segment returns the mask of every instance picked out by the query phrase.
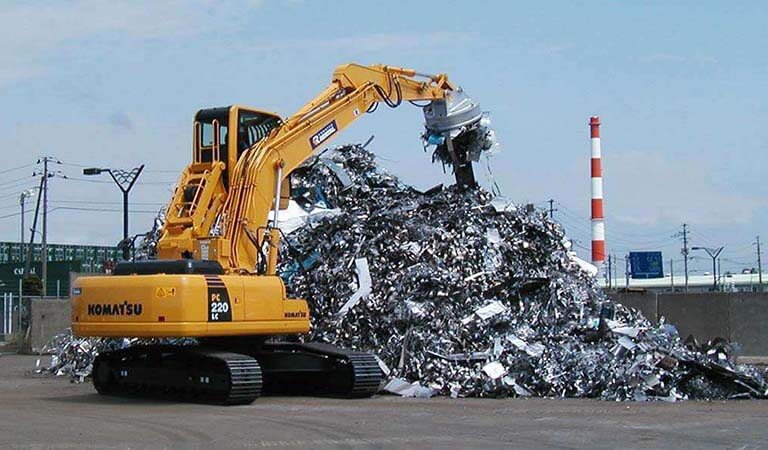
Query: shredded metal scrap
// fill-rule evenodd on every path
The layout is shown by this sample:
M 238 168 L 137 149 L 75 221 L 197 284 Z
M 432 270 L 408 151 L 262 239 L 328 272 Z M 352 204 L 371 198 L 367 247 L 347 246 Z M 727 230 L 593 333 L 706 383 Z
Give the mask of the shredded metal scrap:
M 302 225 L 289 234 L 280 269 L 292 294 L 309 300 L 314 325 L 308 339 L 376 353 L 388 381 L 382 390 L 407 396 L 512 396 L 593 397 L 613 400 L 759 398 L 768 396 L 767 375 L 754 367 L 735 364 L 733 347 L 722 340 L 710 343 L 682 342 L 675 328 L 668 324 L 653 325 L 636 310 L 612 303 L 569 256 L 561 227 L 538 212 L 498 202 L 487 191 L 437 187 L 423 193 L 404 184 L 377 165 L 372 154 L 359 146 L 340 147 L 311 160 L 293 176 L 293 190 L 301 207 L 309 213 Z M 143 342 L 139 340 L 78 339 L 66 334 L 55 338 L 46 350 L 55 353 L 49 371 L 81 381 L 89 372 L 97 352 Z M 151 235 L 146 244 L 151 254 Z
M 312 194 L 303 196 L 305 208 L 338 208 L 338 212 L 307 223 L 289 234 L 282 269 L 290 292 L 311 302 L 313 326 L 309 339 L 376 353 L 391 370 L 391 379 L 385 390 L 405 395 L 496 396 L 544 396 L 591 397 L 620 400 L 756 397 L 768 396 L 766 376 L 754 367 L 735 365 L 732 349 L 724 344 L 711 348 L 683 344 L 674 326 L 652 324 L 636 310 L 613 304 L 569 256 L 561 227 L 538 212 L 499 203 L 486 191 L 439 187 L 423 193 L 404 184 L 377 165 L 372 154 L 357 145 L 334 149 L 309 162 L 292 182 L 297 191 Z M 343 181 L 336 176 L 342 168 L 346 175 Z M 361 277 L 361 260 L 366 270 Z
M 50 361 L 48 365 L 42 364 L 40 359 L 37 360 L 36 373 L 51 373 L 58 376 L 69 376 L 74 382 L 83 382 L 85 378 L 91 375 L 94 360 L 100 352 L 122 349 L 135 345 L 166 344 L 171 345 L 189 345 L 195 343 L 195 339 L 186 338 L 162 339 L 116 338 L 79 338 L 72 335 L 69 329 L 62 333 L 57 335 L 41 349 L 41 355 L 50 355 Z

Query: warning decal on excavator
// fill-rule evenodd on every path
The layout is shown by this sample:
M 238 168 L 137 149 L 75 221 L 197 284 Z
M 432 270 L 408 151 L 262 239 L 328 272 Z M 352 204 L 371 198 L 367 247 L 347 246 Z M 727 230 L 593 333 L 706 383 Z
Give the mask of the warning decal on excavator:
M 226 287 L 222 280 L 217 275 L 204 275 L 206 280 L 208 300 L 208 322 L 232 321 L 231 305 Z
M 156 297 L 161 298 L 168 297 L 172 297 L 176 295 L 176 288 L 174 287 L 170 287 L 164 288 L 160 287 L 156 289 Z

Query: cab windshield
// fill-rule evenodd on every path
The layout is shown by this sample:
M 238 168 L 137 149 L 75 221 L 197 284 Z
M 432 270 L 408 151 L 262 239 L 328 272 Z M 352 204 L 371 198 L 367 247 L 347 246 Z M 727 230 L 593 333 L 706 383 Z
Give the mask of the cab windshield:
M 267 114 L 250 111 L 240 110 L 238 120 L 238 158 L 241 153 L 260 141 L 269 134 L 270 131 L 278 125 L 280 121 L 277 117 Z

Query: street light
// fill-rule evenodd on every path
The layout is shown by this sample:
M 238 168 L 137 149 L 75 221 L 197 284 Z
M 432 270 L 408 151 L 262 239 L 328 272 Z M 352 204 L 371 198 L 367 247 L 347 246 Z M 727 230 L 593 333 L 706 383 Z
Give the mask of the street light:
M 715 249 L 706 247 L 692 247 L 692 250 L 703 250 L 712 258 L 713 268 L 713 291 L 717 291 L 717 258 L 720 254 L 724 248 L 723 246 Z
M 27 199 L 35 195 L 34 189 L 28 189 L 21 192 L 19 199 L 21 211 L 21 229 L 20 252 L 20 262 L 23 262 L 25 253 L 24 251 L 25 243 L 25 203 Z
M 123 241 L 128 240 L 128 196 L 130 191 L 144 167 L 144 164 L 129 171 L 120 169 L 100 168 L 87 168 L 83 169 L 83 174 L 88 176 L 99 175 L 104 172 L 108 172 L 123 194 Z M 130 248 L 127 246 L 123 246 L 123 259 L 128 261 L 130 254 Z

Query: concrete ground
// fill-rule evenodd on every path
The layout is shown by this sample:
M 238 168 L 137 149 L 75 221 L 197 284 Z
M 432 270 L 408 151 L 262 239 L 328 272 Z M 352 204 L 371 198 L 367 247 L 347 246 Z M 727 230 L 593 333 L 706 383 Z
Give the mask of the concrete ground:
M 104 397 L 97 395 L 89 384 L 72 384 L 66 379 L 33 374 L 36 356 L 0 355 L 0 448 L 146 448 L 169 447 L 198 448 L 428 448 L 451 449 L 478 448 L 656 448 L 701 448 L 705 447 L 756 448 L 768 446 L 768 401 L 620 403 L 591 400 L 513 399 L 406 399 L 390 396 L 361 400 L 278 397 L 261 398 L 249 406 L 226 407 Z

